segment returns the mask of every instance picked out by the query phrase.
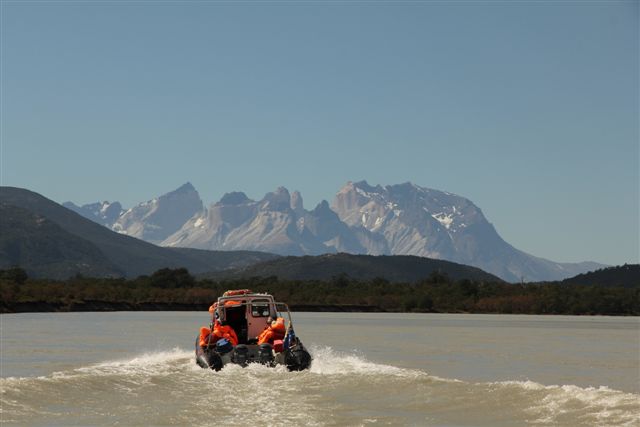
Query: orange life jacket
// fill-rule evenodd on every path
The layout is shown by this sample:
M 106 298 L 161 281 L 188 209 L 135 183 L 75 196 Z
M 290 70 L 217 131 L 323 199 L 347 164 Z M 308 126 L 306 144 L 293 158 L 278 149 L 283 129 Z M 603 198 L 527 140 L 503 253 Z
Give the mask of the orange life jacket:
M 264 331 L 258 336 L 258 344 L 268 343 L 273 344 L 273 341 L 276 340 L 283 339 L 286 333 L 286 329 L 283 317 L 279 317 L 276 321 L 272 322 L 272 324 L 266 327 Z
M 241 305 L 243 301 L 235 300 L 227 300 L 229 301 L 225 301 L 224 304 L 225 307 L 230 306 Z
M 200 332 L 199 345 L 202 347 L 215 344 L 219 340 L 223 338 L 227 339 L 235 347 L 238 343 L 238 339 L 236 334 L 232 327 L 228 326 L 222 326 L 218 321 L 214 325 L 213 331 L 207 327 L 201 327 Z
M 213 334 L 216 338 L 216 341 L 223 338 L 227 339 L 235 347 L 238 343 L 238 339 L 236 333 L 232 327 L 227 325 L 223 326 L 218 322 L 216 322 L 213 330 Z
M 242 289 L 240 290 L 230 290 L 226 291 L 223 295 L 223 297 L 230 296 L 240 295 L 244 295 L 252 293 L 252 291 L 248 289 Z
M 201 327 L 200 330 L 199 344 L 201 347 L 205 347 L 209 342 L 210 340 L 211 330 L 207 327 Z

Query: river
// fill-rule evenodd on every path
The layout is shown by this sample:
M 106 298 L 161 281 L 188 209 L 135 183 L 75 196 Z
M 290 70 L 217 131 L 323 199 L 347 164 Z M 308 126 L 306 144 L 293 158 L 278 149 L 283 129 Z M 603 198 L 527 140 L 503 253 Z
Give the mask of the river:
M 62 425 L 283 425 L 311 425 L 522 426 L 526 425 L 595 426 L 640 426 L 640 318 L 604 317 L 357 313 L 293 313 L 296 331 L 315 358 L 309 371 L 291 373 L 282 368 L 228 366 L 219 372 L 201 369 L 194 364 L 193 345 L 199 327 L 209 321 L 207 312 L 114 312 L 110 313 L 38 313 L 1 315 L 0 420 L 5 425 L 57 426 Z

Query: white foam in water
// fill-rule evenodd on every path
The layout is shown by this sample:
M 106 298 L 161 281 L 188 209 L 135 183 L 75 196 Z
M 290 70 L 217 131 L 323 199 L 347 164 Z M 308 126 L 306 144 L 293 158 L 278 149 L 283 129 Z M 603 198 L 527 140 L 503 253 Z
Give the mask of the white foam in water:
M 450 405 L 463 403 L 472 412 L 475 404 L 483 408 L 480 416 L 497 404 L 495 410 L 505 410 L 504 414 L 522 414 L 521 420 L 528 424 L 547 425 L 611 425 L 640 426 L 640 395 L 602 387 L 580 387 L 572 385 L 545 385 L 532 381 L 469 382 L 432 376 L 423 371 L 372 362 L 356 351 L 342 352 L 329 347 L 312 346 L 310 350 L 313 360 L 310 371 L 288 372 L 285 366 L 270 368 L 256 364 L 244 368 L 229 364 L 220 373 L 200 368 L 195 364 L 193 351 L 180 348 L 146 353 L 123 359 L 103 362 L 35 378 L 4 378 L 0 380 L 4 408 L 0 408 L 0 412 L 15 417 L 32 415 L 35 405 L 31 403 L 23 408 L 22 396 L 40 392 L 50 395 L 49 390 L 60 390 L 58 381 L 62 382 L 62 389 L 75 389 L 80 386 L 96 393 L 103 393 L 102 388 L 93 388 L 96 383 L 106 390 L 124 391 L 125 396 L 134 395 L 142 390 L 149 393 L 148 385 L 157 387 L 159 377 L 171 393 L 188 396 L 205 394 L 220 387 L 235 387 L 239 394 L 235 398 L 252 408 L 265 408 L 274 413 L 279 411 L 281 402 L 272 399 L 275 393 L 283 399 L 293 399 L 301 410 L 300 414 L 289 414 L 288 420 L 294 424 L 321 424 L 326 414 L 318 403 L 327 401 L 324 392 L 332 396 L 346 384 L 355 382 L 368 389 L 375 389 L 376 380 L 394 384 L 395 390 L 417 390 L 418 384 L 422 391 L 417 394 L 411 393 L 406 396 L 408 407 L 421 408 L 416 413 L 434 408 L 434 413 L 446 416 Z M 224 420 L 239 426 L 248 419 L 229 413 Z M 46 383 L 54 388 L 41 388 Z M 376 422 L 376 417 L 366 419 Z M 440 419 L 445 424 L 449 421 Z
M 67 371 L 60 371 L 54 372 L 48 376 L 28 377 L 9 377 L 2 379 L 3 385 L 16 385 L 22 382 L 30 382 L 36 380 L 46 381 L 71 379 L 82 376 L 127 375 L 143 375 L 158 374 L 169 364 L 182 361 L 186 363 L 192 360 L 193 353 L 179 348 L 175 348 L 168 351 L 162 351 L 142 354 L 131 359 L 126 359 L 103 362 Z
M 89 372 L 93 373 L 97 372 L 112 373 L 120 371 L 133 371 L 141 369 L 155 369 L 159 366 L 165 366 L 170 363 L 193 358 L 193 353 L 177 347 L 169 351 L 162 351 L 150 353 L 145 353 L 132 359 L 127 359 L 114 361 L 110 361 L 101 363 L 87 367 L 77 369 L 78 372 Z
M 592 416 L 597 419 L 597 425 L 613 425 L 636 426 L 640 425 L 640 395 L 614 390 L 606 386 L 592 387 L 581 387 L 573 385 L 545 385 L 530 381 L 503 381 L 488 383 L 490 387 L 513 388 L 535 393 L 535 398 L 530 400 L 532 405 L 526 411 L 538 417 L 536 422 L 544 424 L 557 424 L 559 418 L 572 412 L 578 412 Z
M 337 352 L 330 347 L 312 347 L 309 349 L 313 359 L 310 372 L 312 373 L 324 375 L 350 375 L 354 374 L 369 375 L 373 374 L 378 375 L 385 375 L 409 378 L 416 378 L 422 376 L 426 376 L 425 372 L 415 370 L 400 368 L 394 366 L 370 362 L 360 355 Z
M 369 361 L 355 350 L 352 354 L 337 351 L 328 346 L 324 347 L 317 347 L 313 346 L 309 348 L 313 360 L 310 371 L 311 373 L 323 375 L 364 375 L 387 376 L 409 380 L 424 380 L 435 381 L 443 383 L 464 383 L 458 379 L 444 378 L 429 374 L 424 371 L 393 366 Z
M 258 370 L 279 375 L 284 374 L 294 375 L 308 372 L 321 375 L 364 375 L 389 376 L 406 379 L 428 378 L 434 380 L 449 382 L 459 382 L 458 380 L 441 378 L 429 375 L 425 372 L 372 362 L 356 352 L 350 353 L 339 352 L 329 347 L 318 347 L 312 346 L 309 350 L 313 358 L 311 369 L 307 371 L 289 373 L 285 366 L 277 366 L 273 368 L 267 368 L 261 365 L 251 365 L 245 369 L 234 365 L 228 365 L 221 371 L 213 374 L 221 376 L 236 375 L 244 371 L 251 372 Z M 23 380 L 60 380 L 71 379 L 81 376 L 110 376 L 114 375 L 131 376 L 155 376 L 160 375 L 164 372 L 175 372 L 177 362 L 180 367 L 197 373 L 204 371 L 194 363 L 193 352 L 179 348 L 175 348 L 171 350 L 146 353 L 130 358 L 103 362 L 67 371 L 55 372 L 47 376 L 20 378 L 11 377 L 3 379 L 4 385 L 17 384 Z M 166 369 L 168 365 L 174 365 L 170 371 Z

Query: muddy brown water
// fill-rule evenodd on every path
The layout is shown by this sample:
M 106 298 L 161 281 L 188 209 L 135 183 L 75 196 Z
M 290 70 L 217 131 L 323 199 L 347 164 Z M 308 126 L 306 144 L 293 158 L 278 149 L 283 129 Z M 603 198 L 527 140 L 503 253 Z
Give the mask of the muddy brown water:
M 207 322 L 207 313 L 181 312 L 117 312 L 109 313 L 38 313 L 1 315 L 0 422 L 5 425 L 266 425 L 323 425 L 510 426 L 533 425 L 569 426 L 640 425 L 640 319 L 636 317 L 599 317 L 358 313 L 293 313 L 295 329 L 315 358 L 310 371 L 289 373 L 283 367 L 271 368 L 255 365 L 244 368 L 228 366 L 218 373 L 195 366 L 192 346 L 199 327 Z

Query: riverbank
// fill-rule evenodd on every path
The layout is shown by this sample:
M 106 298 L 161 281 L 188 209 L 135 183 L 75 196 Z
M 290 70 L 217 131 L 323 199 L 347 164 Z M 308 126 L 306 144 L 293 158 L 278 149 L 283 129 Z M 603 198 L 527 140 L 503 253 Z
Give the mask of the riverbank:
M 0 304 L 0 314 L 47 312 L 101 312 L 124 311 L 208 311 L 209 304 L 198 303 L 194 304 L 182 303 L 152 302 L 143 302 L 139 303 L 104 301 L 96 300 L 92 301 L 72 302 L 68 303 L 39 301 L 23 302 L 18 302 L 10 305 Z M 332 305 L 307 304 L 303 305 L 294 305 L 290 306 L 291 311 L 299 312 L 388 312 L 380 307 L 348 304 L 342 305 Z
M 39 301 L 19 302 L 9 306 L 4 303 L 0 304 L 0 314 L 67 312 L 144 312 L 155 311 L 159 312 L 166 311 L 201 312 L 208 310 L 209 304 L 195 303 L 155 302 L 143 302 L 137 303 L 94 300 L 68 303 Z M 387 309 L 377 306 L 372 306 L 352 304 L 335 305 L 319 304 L 297 304 L 288 306 L 292 312 L 339 313 L 424 313 L 457 314 L 515 314 L 510 312 L 488 311 L 438 311 L 434 310 L 428 311 L 415 310 L 407 311 L 400 308 L 396 309 Z M 620 316 L 637 316 L 637 314 L 601 313 L 578 313 L 551 312 L 546 315 Z M 515 313 L 533 315 L 538 313 L 521 313 Z
M 284 281 L 276 277 L 244 279 L 233 281 L 196 280 L 184 270 L 161 270 L 151 276 L 142 276 L 135 279 L 107 279 L 75 277 L 64 282 L 15 276 L 0 278 L 0 313 L 32 312 L 143 311 L 206 311 L 211 303 L 229 289 L 248 289 L 273 295 L 279 301 L 286 302 L 293 311 L 324 312 L 384 312 L 429 313 L 528 314 L 579 315 L 601 315 L 640 316 L 640 286 L 606 286 L 557 283 L 519 284 L 477 282 L 468 280 L 456 281 L 437 275 L 415 283 L 393 283 L 380 278 L 367 281 L 360 281 L 342 276 L 328 282 L 318 281 Z

